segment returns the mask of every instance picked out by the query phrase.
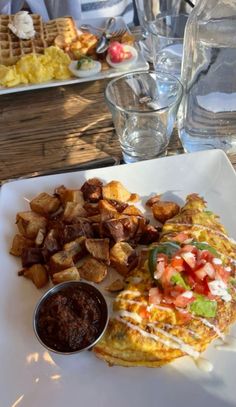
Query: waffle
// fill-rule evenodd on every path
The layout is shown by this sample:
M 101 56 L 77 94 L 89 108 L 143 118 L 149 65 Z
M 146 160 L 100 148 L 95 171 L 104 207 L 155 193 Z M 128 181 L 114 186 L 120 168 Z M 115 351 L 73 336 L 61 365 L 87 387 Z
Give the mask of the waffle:
M 43 54 L 46 48 L 54 44 L 56 38 L 61 34 L 68 44 L 72 42 L 77 36 L 77 32 L 75 24 L 71 17 L 60 18 L 43 23 L 41 16 L 32 13 L 31 17 L 33 18 L 34 28 L 36 33 L 34 38 L 29 40 L 23 40 L 14 35 L 8 27 L 8 24 L 13 21 L 14 15 L 0 15 L 0 64 L 7 66 L 13 65 L 23 56 L 32 53 Z
M 57 36 L 63 36 L 65 43 L 69 44 L 74 40 L 77 38 L 78 34 L 76 26 L 74 20 L 70 17 L 61 17 L 63 18 L 58 18 L 44 23 L 44 38 L 48 43 L 50 45 L 54 44 L 54 42 Z

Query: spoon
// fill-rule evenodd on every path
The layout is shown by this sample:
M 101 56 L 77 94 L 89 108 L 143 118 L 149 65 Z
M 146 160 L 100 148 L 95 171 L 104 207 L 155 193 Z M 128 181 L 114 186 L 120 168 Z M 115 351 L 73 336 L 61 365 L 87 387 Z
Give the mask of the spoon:
M 114 17 L 110 17 L 106 22 L 104 30 L 99 40 L 96 48 L 96 52 L 98 53 L 102 53 L 106 51 L 108 47 L 109 43 L 109 31 L 111 27 L 114 23 L 115 22 L 115 18 Z

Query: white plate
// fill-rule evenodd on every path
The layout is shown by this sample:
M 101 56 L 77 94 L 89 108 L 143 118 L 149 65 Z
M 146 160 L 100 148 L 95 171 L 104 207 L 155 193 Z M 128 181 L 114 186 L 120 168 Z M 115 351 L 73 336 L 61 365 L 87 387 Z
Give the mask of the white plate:
M 12 182 L 4 185 L 0 195 L 0 259 L 1 263 L 0 278 L 0 401 L 1 407 L 63 407 L 67 406 L 124 407 L 181 407 L 185 406 L 198 407 L 235 407 L 235 377 L 236 353 L 216 351 L 212 344 L 205 354 L 214 364 L 215 370 L 210 374 L 199 371 L 188 356 L 160 369 L 109 367 L 102 361 L 98 360 L 91 352 L 69 356 L 51 356 L 38 342 L 34 335 L 32 325 L 32 316 L 35 305 L 42 292 L 36 289 L 31 282 L 23 278 L 17 277 L 17 271 L 20 266 L 18 260 L 8 254 L 12 238 L 16 230 L 15 224 L 15 212 L 29 208 L 26 199 L 31 199 L 36 194 L 42 191 L 51 192 L 57 186 L 63 184 L 69 187 L 81 186 L 85 179 L 95 176 L 107 181 L 114 179 L 120 180 L 130 191 L 139 193 L 145 199 L 152 193 L 166 193 L 166 197 L 181 201 L 188 193 L 196 192 L 203 196 L 208 202 L 209 209 L 218 213 L 232 237 L 236 238 L 236 174 L 223 152 L 214 150 L 204 152 L 157 159 L 133 164 L 75 173 L 70 173 Z
M 141 71 L 149 69 L 149 64 L 145 59 L 141 52 L 138 52 L 138 57 L 136 62 L 134 66 L 128 66 L 120 70 L 116 68 L 112 68 L 100 72 L 92 76 L 84 78 L 79 78 L 74 77 L 69 79 L 63 80 L 54 80 L 42 83 L 37 84 L 33 84 L 19 85 L 14 87 L 8 88 L 0 86 L 0 95 L 12 93 L 16 93 L 26 91 L 46 88 L 69 85 L 74 84 L 96 80 L 99 80 L 107 78 L 112 78 L 128 72 L 134 72 Z M 96 27 L 104 27 L 106 19 L 102 19 L 86 20 L 77 21 L 78 28 L 82 24 L 92 23 Z M 118 30 L 123 28 L 128 29 L 122 17 L 116 17 L 116 24 L 114 29 Z

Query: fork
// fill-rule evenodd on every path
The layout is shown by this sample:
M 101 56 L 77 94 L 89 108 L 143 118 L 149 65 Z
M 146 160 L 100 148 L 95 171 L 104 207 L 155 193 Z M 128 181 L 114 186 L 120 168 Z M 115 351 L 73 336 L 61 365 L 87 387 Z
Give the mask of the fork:
M 82 31 L 89 31 L 93 30 L 99 32 L 97 33 L 101 33 L 104 32 L 104 28 L 96 27 L 89 24 L 84 24 L 79 27 Z M 114 38 L 123 35 L 127 30 L 126 28 L 123 28 L 107 33 L 107 37 L 112 38 Z

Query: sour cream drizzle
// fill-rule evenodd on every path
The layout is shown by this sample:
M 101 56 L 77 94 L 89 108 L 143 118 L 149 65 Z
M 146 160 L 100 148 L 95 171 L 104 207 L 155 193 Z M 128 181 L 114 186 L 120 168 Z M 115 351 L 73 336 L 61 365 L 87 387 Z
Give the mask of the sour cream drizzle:
M 220 342 L 220 343 L 215 345 L 215 347 L 217 350 L 230 351 L 236 352 L 236 338 L 232 336 L 228 335 Z
M 131 290 L 123 290 L 122 292 L 122 296 L 125 295 L 133 295 L 133 297 L 137 297 L 143 294 L 139 291 Z M 121 295 L 120 298 L 122 298 Z
M 182 351 L 195 359 L 199 357 L 200 353 L 179 338 L 169 333 L 162 329 L 156 327 L 155 324 L 148 324 L 147 326 L 153 329 L 155 332 L 160 334 L 168 338 L 166 340 L 157 335 L 146 332 L 145 330 L 137 326 L 122 318 L 123 317 L 128 317 L 138 322 L 142 322 L 142 318 L 136 313 L 131 313 L 123 310 L 119 310 L 116 314 L 115 318 L 121 322 L 125 324 L 131 329 L 138 331 L 142 335 L 150 338 L 156 341 L 161 343 L 170 348 L 182 350 Z

